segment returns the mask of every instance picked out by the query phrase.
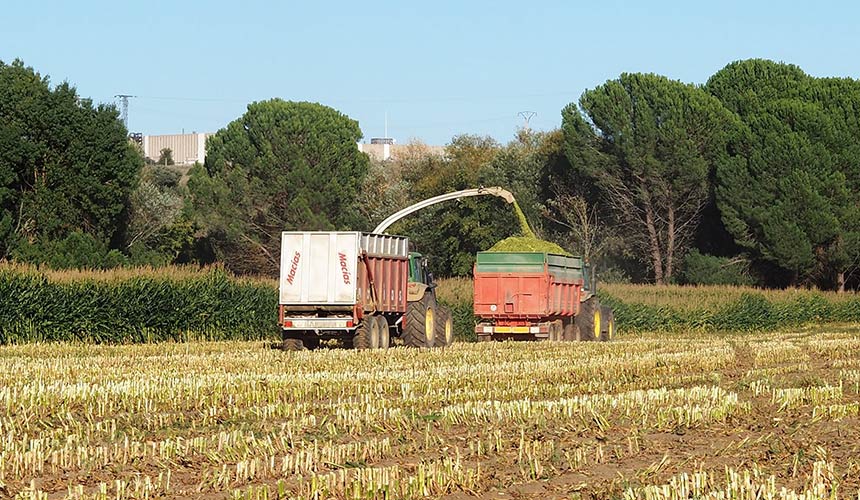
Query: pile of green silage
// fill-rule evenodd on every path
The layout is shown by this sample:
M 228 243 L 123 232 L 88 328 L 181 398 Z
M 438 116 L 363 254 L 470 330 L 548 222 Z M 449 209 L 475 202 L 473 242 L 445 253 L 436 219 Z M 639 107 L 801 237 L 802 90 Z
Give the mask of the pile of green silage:
M 536 238 L 536 237 L 514 236 L 501 240 L 491 247 L 488 251 L 493 252 L 539 252 L 570 256 L 571 254 L 558 245 L 554 243 Z
M 520 226 L 520 235 L 507 238 L 499 241 L 488 250 L 490 252 L 534 252 L 547 253 L 570 256 L 571 254 L 555 243 L 539 239 L 532 230 L 524 213 L 516 201 L 514 199 L 513 204 L 513 208 Z

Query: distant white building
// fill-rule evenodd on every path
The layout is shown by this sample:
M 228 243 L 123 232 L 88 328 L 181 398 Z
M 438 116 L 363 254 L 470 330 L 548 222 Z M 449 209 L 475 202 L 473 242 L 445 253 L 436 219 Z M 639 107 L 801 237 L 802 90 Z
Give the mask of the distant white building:
M 170 148 L 174 162 L 179 165 L 183 165 L 192 164 L 199 161 L 202 164 L 205 160 L 206 151 L 205 147 L 206 139 L 213 133 L 192 133 L 188 134 L 156 135 L 144 135 L 142 139 L 142 146 L 145 157 L 154 161 L 158 160 L 163 149 Z
M 206 139 L 214 133 L 195 133 L 186 134 L 158 135 L 143 135 L 141 140 L 139 135 L 137 140 L 141 145 L 145 157 L 154 161 L 158 160 L 163 149 L 167 148 L 171 150 L 174 163 L 178 165 L 190 165 L 196 162 L 204 163 L 206 154 Z M 398 160 L 398 154 L 406 151 L 412 146 L 408 144 L 397 145 L 392 138 L 372 138 L 370 143 L 357 143 L 358 149 L 378 161 Z M 429 153 L 440 155 L 444 154 L 444 146 L 421 145 Z
M 402 153 L 410 151 L 415 146 L 411 144 L 395 144 L 394 139 L 388 138 L 372 138 L 370 143 L 358 143 L 358 149 L 377 161 L 398 160 L 398 155 Z M 444 155 L 445 150 L 444 146 L 434 146 L 421 144 L 420 147 L 428 153 L 440 156 Z

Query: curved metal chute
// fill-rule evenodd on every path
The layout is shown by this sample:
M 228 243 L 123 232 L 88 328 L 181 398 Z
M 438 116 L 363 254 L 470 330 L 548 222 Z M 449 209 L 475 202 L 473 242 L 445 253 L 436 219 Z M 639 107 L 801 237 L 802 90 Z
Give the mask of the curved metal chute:
M 468 197 L 489 195 L 503 198 L 509 204 L 514 202 L 514 197 L 512 193 L 500 187 L 496 186 L 494 187 L 483 187 L 448 193 L 427 199 L 405 208 L 393 214 L 381 222 L 373 231 L 373 233 L 380 234 L 384 233 L 390 226 L 404 217 L 416 211 L 441 202 Z

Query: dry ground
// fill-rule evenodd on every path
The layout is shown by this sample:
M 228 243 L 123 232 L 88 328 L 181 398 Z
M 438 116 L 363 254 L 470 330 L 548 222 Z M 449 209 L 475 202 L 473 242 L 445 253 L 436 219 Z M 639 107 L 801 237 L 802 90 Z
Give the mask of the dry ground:
M 284 353 L 261 343 L 209 343 L 120 346 L 34 345 L 0 348 L 0 498 L 386 498 L 687 498 L 707 495 L 726 498 L 860 498 L 860 326 L 842 325 L 756 335 L 651 335 L 605 343 L 514 343 L 458 344 L 448 349 L 422 352 L 400 348 L 384 352 L 329 351 Z

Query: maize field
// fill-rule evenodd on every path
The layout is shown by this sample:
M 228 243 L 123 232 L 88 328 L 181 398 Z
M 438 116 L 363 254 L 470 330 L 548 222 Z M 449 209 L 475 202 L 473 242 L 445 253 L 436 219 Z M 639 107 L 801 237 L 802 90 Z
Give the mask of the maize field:
M 689 333 L 627 335 L 608 343 L 457 343 L 445 349 L 279 351 L 263 340 L 113 345 L 35 343 L 0 347 L 0 499 L 152 499 L 157 498 L 296 499 L 530 499 L 574 498 L 663 499 L 807 499 L 860 497 L 860 326 L 846 324 L 733 335 Z
M 55 271 L 0 263 L 0 345 L 32 342 L 79 341 L 90 343 L 127 343 L 200 340 L 266 340 L 278 338 L 277 319 L 277 281 L 263 278 L 237 278 L 218 268 L 202 269 L 177 267 L 120 269 L 105 271 Z M 601 302 L 612 307 L 619 331 L 634 332 L 710 332 L 763 331 L 828 322 L 860 322 L 860 296 L 851 293 L 841 294 L 802 290 L 773 291 L 717 286 L 696 287 L 601 284 L 597 288 Z M 475 340 L 471 279 L 439 279 L 438 299 L 452 311 L 456 336 L 463 340 Z
M 829 322 L 860 322 L 860 294 L 825 292 L 814 290 L 765 290 L 748 287 L 611 284 L 599 283 L 597 291 L 601 303 L 612 307 L 618 330 L 625 332 L 717 332 L 726 333 L 764 331 Z M 468 339 L 476 321 L 472 314 L 473 290 L 472 280 L 464 278 L 442 279 L 437 290 L 439 300 L 451 308 L 456 329 Z
M 181 267 L 120 269 L 105 271 L 54 271 L 0 263 L 0 344 L 54 341 L 80 341 L 92 343 L 120 343 L 174 340 L 250 340 L 277 337 L 277 283 L 272 280 L 237 278 L 218 268 L 201 270 Z

